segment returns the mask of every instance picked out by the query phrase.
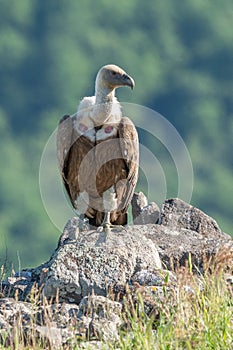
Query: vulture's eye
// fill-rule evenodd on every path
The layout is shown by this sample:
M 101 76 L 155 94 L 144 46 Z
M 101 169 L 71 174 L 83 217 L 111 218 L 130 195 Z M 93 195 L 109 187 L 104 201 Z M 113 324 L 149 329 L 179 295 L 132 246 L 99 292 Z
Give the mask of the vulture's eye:
M 112 75 L 115 76 L 116 76 L 117 73 L 114 71 L 112 71 Z

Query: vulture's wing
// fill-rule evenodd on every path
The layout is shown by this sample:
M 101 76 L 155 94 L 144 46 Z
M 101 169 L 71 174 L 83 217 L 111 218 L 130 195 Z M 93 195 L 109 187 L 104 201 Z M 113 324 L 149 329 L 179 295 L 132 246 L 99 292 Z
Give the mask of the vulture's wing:
M 139 149 L 138 136 L 137 131 L 134 125 L 130 119 L 126 117 L 122 117 L 121 121 L 119 125 L 119 132 L 120 144 L 123 158 L 126 164 L 128 172 L 128 175 L 125 183 L 124 190 L 122 194 L 122 201 L 121 205 L 122 205 L 125 211 L 126 211 L 131 201 L 137 182 L 138 177 L 139 159 Z
M 67 157 L 70 150 L 72 144 L 73 134 L 73 121 L 71 116 L 67 115 L 65 115 L 60 119 L 57 132 L 57 157 L 59 169 L 62 175 L 63 173 L 63 169 L 65 160 Z
M 73 142 L 73 132 L 74 134 L 73 125 L 73 120 L 72 116 L 66 115 L 60 119 L 57 132 L 57 155 L 58 165 L 62 178 L 64 185 L 72 203 L 73 204 L 70 188 L 68 179 L 67 174 L 67 168 L 69 165 L 69 160 L 72 146 Z
M 79 176 L 79 172 L 81 163 L 88 153 L 93 146 L 92 142 L 80 133 L 75 126 L 77 116 L 75 115 L 73 116 L 65 116 L 61 119 L 58 127 L 57 136 L 57 153 L 58 163 L 61 175 L 67 192 L 69 196 L 73 206 L 75 207 L 75 201 L 80 191 L 80 185 L 78 180 Z M 90 157 L 87 157 L 87 162 L 92 163 L 89 160 Z M 89 178 L 87 173 L 86 176 L 82 175 L 85 178 Z

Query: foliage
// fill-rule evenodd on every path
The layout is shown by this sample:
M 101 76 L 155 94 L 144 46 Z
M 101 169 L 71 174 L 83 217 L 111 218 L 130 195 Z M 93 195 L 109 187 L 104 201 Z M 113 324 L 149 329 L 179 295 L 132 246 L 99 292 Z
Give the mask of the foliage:
M 55 245 L 59 233 L 50 222 L 41 203 L 38 182 L 38 168 L 44 145 L 63 114 L 75 112 L 78 102 L 83 96 L 92 94 L 95 75 L 101 65 L 112 62 L 120 65 L 134 77 L 136 84 L 134 93 L 125 89 L 119 90 L 118 99 L 151 107 L 166 117 L 177 129 L 185 141 L 191 155 L 195 176 L 195 182 L 192 203 L 216 218 L 224 230 L 230 232 L 232 227 L 233 188 L 232 184 L 233 108 L 233 64 L 232 0 L 217 2 L 200 0 L 143 2 L 138 0 L 100 1 L 50 0 L 43 2 L 36 0 L 1 0 L 0 25 L 1 29 L 0 44 L 0 72 L 1 76 L 0 97 L 0 137 L 1 153 L 0 194 L 1 260 L 7 253 L 9 264 L 13 261 L 16 268 L 18 264 L 17 250 L 23 266 L 41 263 Z M 162 161 L 167 168 L 168 198 L 176 193 L 176 180 L 165 155 Z M 156 198 L 157 187 L 152 197 Z M 156 155 L 158 149 L 152 149 Z

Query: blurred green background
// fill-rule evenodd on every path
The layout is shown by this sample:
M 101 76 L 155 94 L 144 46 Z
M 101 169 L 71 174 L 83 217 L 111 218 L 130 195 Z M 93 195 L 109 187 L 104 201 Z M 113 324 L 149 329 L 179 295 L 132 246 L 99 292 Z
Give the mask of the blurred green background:
M 12 265 L 17 269 L 42 263 L 49 258 L 56 245 L 60 234 L 50 221 L 45 211 L 41 200 L 38 179 L 40 158 L 46 142 L 62 115 L 75 112 L 79 101 L 83 96 L 93 94 L 95 74 L 101 66 L 108 63 L 118 64 L 134 77 L 136 84 L 135 90 L 121 89 L 118 93 L 119 100 L 140 104 L 158 111 L 172 123 L 185 141 L 192 159 L 195 179 L 191 203 L 215 218 L 224 231 L 232 233 L 233 183 L 233 0 L 214 1 L 210 0 L 175 0 L 171 1 L 141 0 L 114 1 L 68 0 L 0 0 L 0 150 L 0 233 L 0 263 L 11 269 Z M 165 151 L 161 153 L 168 184 L 167 198 L 175 195 L 177 183 Z M 152 139 L 151 144 L 154 153 L 160 155 L 160 148 Z M 140 184 L 143 188 L 143 175 Z

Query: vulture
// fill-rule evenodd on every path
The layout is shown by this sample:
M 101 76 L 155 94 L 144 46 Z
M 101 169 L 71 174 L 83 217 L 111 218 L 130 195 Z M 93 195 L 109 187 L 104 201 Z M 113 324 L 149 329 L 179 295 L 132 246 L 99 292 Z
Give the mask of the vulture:
M 122 69 L 116 65 L 110 64 L 102 67 L 98 72 L 95 83 L 95 95 L 90 97 L 84 97 L 79 104 L 77 112 L 73 115 L 65 115 L 59 122 L 57 134 L 57 155 L 59 168 L 64 185 L 72 205 L 82 221 L 88 219 L 90 225 L 97 227 L 101 226 L 104 230 L 127 224 L 127 210 L 130 204 L 138 178 L 139 156 L 138 134 L 133 123 L 129 118 L 122 115 L 121 106 L 114 94 L 117 88 L 125 86 L 133 89 L 135 84 L 133 79 Z

